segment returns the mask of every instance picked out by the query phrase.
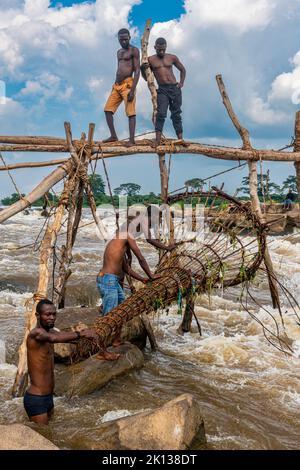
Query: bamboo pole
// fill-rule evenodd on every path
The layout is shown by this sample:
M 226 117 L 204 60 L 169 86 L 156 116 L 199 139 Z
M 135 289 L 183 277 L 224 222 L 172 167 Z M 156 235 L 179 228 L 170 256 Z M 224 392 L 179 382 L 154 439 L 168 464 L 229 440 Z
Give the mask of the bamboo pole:
M 152 70 L 148 67 L 145 69 L 145 73 L 147 80 L 148 87 L 151 95 L 153 110 L 152 119 L 154 125 L 156 121 L 157 109 L 157 93 Z M 148 53 L 147 48 L 148 50 L 149 39 L 151 27 L 151 19 L 147 19 L 146 23 L 143 36 L 141 40 L 141 54 L 142 64 L 148 64 Z
M 300 112 L 299 110 L 296 114 L 295 121 L 295 135 L 294 152 L 299 152 L 300 150 Z M 299 162 L 294 162 L 294 164 L 296 172 L 297 181 L 298 197 L 298 201 L 300 205 L 300 162 L 298 161 Z

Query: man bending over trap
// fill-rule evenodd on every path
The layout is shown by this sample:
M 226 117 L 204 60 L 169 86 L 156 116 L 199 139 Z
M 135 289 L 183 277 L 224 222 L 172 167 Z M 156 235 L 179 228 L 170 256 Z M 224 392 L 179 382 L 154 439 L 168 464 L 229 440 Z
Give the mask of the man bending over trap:
M 137 280 L 145 283 L 160 277 L 152 273 L 146 260 L 142 254 L 135 240 L 139 227 L 146 238 L 147 242 L 160 249 L 171 251 L 176 245 L 167 246 L 152 237 L 150 232 L 151 216 L 155 218 L 154 211 L 160 211 L 154 206 L 149 206 L 145 215 L 140 215 L 130 218 L 116 233 L 115 238 L 109 241 L 104 252 L 103 261 L 103 266 L 97 277 L 97 285 L 102 301 L 102 316 L 106 315 L 119 305 L 125 300 L 125 295 L 122 286 L 125 274 L 128 274 Z M 138 260 L 141 267 L 147 276 L 146 278 L 135 272 L 131 267 L 131 252 L 135 255 Z M 104 350 L 99 353 L 98 359 L 117 360 L 121 355 Z M 113 343 L 113 347 L 121 344 L 120 331 Z

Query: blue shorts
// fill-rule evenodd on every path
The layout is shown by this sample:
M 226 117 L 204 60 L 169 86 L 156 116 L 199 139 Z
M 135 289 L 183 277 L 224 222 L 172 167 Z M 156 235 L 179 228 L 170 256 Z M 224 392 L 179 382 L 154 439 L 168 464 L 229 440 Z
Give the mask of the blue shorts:
M 102 276 L 97 276 L 97 285 L 102 301 L 103 308 L 102 311 L 102 316 L 106 315 L 125 300 L 125 296 L 124 292 L 119 283 L 120 278 L 116 275 L 112 274 L 105 274 Z
M 31 417 L 45 414 L 49 414 L 54 407 L 53 398 L 53 394 L 45 395 L 35 395 L 30 393 L 26 391 L 23 402 L 25 410 L 28 416 Z

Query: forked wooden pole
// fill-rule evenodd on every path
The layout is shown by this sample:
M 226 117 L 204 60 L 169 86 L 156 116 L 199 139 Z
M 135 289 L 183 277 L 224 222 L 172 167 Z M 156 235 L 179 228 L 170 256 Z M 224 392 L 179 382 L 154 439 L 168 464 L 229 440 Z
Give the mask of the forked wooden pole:
M 294 152 L 299 152 L 300 150 L 300 112 L 299 110 L 296 114 L 295 121 L 295 135 Z M 297 182 L 298 196 L 298 202 L 300 206 L 300 162 L 295 162 L 294 164 L 295 166 Z
M 243 150 L 249 151 L 253 151 L 253 159 L 248 161 L 249 171 L 249 186 L 252 208 L 262 223 L 266 223 L 261 210 L 261 207 L 258 195 L 258 183 L 256 153 L 251 144 L 248 130 L 241 125 L 237 116 L 234 111 L 221 76 L 222 75 L 217 75 L 216 80 L 226 109 L 230 118 L 241 137 L 243 144 Z M 266 267 L 268 278 L 273 307 L 278 309 L 281 313 L 281 308 L 279 295 L 277 285 L 275 281 L 275 275 L 272 260 L 268 248 L 265 249 L 264 262 Z

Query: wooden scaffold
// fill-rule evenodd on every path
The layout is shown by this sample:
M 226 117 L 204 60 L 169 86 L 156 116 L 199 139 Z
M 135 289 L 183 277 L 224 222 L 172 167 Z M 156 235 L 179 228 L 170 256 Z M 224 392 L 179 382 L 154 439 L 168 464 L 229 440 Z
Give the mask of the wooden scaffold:
M 143 295 L 134 294 L 105 318 L 98 321 L 95 327 L 99 335 L 99 345 L 108 344 L 122 323 L 129 319 L 134 305 L 138 314 L 150 312 L 154 307 L 152 300 L 155 295 L 162 299 L 162 305 L 166 306 L 175 300 L 180 290 L 189 295 L 192 289 L 200 293 L 219 284 L 232 285 L 250 281 L 263 262 L 268 277 L 273 306 L 281 311 L 277 282 L 266 241 L 267 227 L 261 208 L 257 190 L 258 186 L 257 163 L 265 161 L 294 162 L 297 175 L 298 192 L 300 196 L 300 112 L 296 114 L 294 152 L 256 149 L 252 146 L 248 131 L 240 123 L 234 111 L 221 76 L 217 75 L 216 80 L 226 109 L 231 120 L 243 140 L 241 148 L 219 146 L 202 143 L 164 139 L 155 150 L 145 135 L 135 146 L 128 148 L 122 142 L 106 143 L 94 140 L 94 124 L 89 125 L 88 138 L 83 132 L 80 139 L 73 139 L 70 124 L 65 122 L 65 138 L 26 136 L 0 136 L 0 152 L 26 152 L 69 153 L 71 157 L 39 162 L 23 162 L 15 164 L 7 164 L 4 159 L 0 171 L 10 171 L 24 168 L 53 167 L 57 167 L 28 194 L 20 197 L 18 201 L 0 212 L 0 224 L 27 208 L 50 191 L 56 184 L 64 180 L 64 186 L 56 208 L 48 221 L 40 248 L 39 279 L 36 292 L 31 300 L 26 306 L 26 325 L 24 338 L 19 351 L 19 364 L 13 392 L 14 396 L 21 396 L 26 386 L 27 372 L 26 342 L 28 334 L 36 322 L 35 311 L 37 302 L 48 295 L 50 276 L 50 268 L 54 258 L 57 238 L 65 218 L 67 219 L 67 230 L 65 242 L 61 249 L 54 289 L 54 301 L 57 307 L 63 307 L 67 283 L 71 274 L 72 252 L 81 219 L 83 200 L 86 195 L 99 234 L 104 241 L 107 237 L 106 229 L 98 213 L 88 176 L 88 167 L 91 162 L 116 157 L 120 158 L 131 155 L 158 154 L 161 183 L 161 200 L 167 207 L 172 201 L 168 191 L 170 170 L 166 163 L 166 154 L 201 155 L 216 159 L 246 162 L 249 167 L 250 195 L 252 207 L 252 212 L 238 201 L 229 197 L 216 188 L 208 194 L 200 193 L 199 198 L 220 198 L 229 201 L 244 218 L 251 222 L 249 227 L 258 248 L 252 263 L 245 265 L 243 256 L 247 254 L 241 240 L 238 257 L 234 256 L 235 275 L 222 280 L 219 275 L 224 267 L 224 259 L 232 233 L 230 229 L 230 214 L 225 214 L 225 219 L 219 227 L 222 234 L 226 236 L 222 243 L 218 229 L 209 247 L 194 248 L 192 244 L 186 244 L 172 252 L 170 256 L 161 256 L 157 272 L 162 275 L 162 280 L 158 280 L 143 289 Z M 156 91 L 152 72 L 147 68 L 147 81 L 153 103 L 153 122 L 156 114 Z M 147 49 L 151 25 L 151 20 L 148 20 L 142 40 L 142 62 L 147 61 Z M 205 263 L 207 252 L 213 253 L 213 265 Z M 280 347 L 285 350 L 289 348 L 279 339 Z M 244 269 L 245 277 L 240 273 L 241 264 Z M 174 227 L 170 226 L 170 234 L 174 235 Z M 220 214 L 213 216 L 216 224 Z M 83 342 L 83 349 L 87 347 Z

